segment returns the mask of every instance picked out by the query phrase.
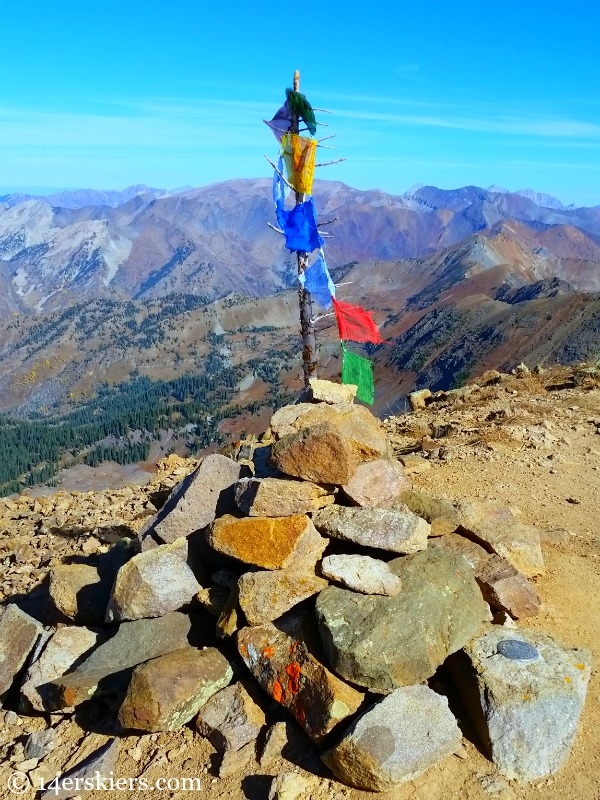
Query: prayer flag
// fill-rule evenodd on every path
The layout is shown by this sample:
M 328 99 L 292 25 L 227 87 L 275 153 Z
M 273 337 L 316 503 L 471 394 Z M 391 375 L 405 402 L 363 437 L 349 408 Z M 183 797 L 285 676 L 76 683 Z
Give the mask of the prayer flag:
M 263 120 L 267 126 L 271 129 L 277 140 L 281 143 L 282 138 L 288 131 L 292 122 L 292 113 L 287 102 L 278 110 L 271 121 Z
M 282 144 L 282 152 L 286 167 L 289 181 L 298 193 L 311 194 L 314 175 L 317 141 L 291 133 L 283 135 Z
M 305 271 L 299 275 L 299 281 L 310 294 L 313 299 L 324 309 L 329 309 L 332 304 L 332 299 L 335 295 L 335 287 L 328 271 L 322 252 L 315 262 L 307 267 Z
M 340 339 L 360 342 L 381 343 L 384 341 L 381 337 L 378 327 L 368 312 L 360 307 L 336 300 L 334 296 L 333 303 L 340 335 Z
M 357 397 L 364 402 L 370 404 L 374 403 L 374 384 L 373 369 L 371 361 L 364 357 L 347 350 L 342 341 L 342 384 L 353 384 L 358 386 Z
M 313 200 L 310 196 L 306 201 L 295 206 L 287 212 L 283 207 L 283 202 L 277 208 L 277 218 L 285 234 L 286 246 L 290 251 L 297 251 L 309 253 L 323 246 L 323 238 L 318 234 L 316 216 Z
M 304 95 L 289 88 L 285 90 L 287 99 L 286 105 L 296 116 L 303 120 L 311 136 L 315 135 L 317 125 L 313 108 Z

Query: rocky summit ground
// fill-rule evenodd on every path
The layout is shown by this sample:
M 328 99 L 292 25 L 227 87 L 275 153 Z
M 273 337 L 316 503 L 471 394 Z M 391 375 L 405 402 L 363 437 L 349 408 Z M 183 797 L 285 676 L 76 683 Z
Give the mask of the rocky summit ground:
M 402 461 L 415 489 L 456 504 L 467 499 L 498 502 L 541 531 L 545 573 L 533 579 L 542 603 L 540 614 L 524 620 L 521 627 L 548 634 L 568 646 L 587 648 L 592 654 L 592 674 L 574 747 L 567 763 L 552 777 L 529 784 L 506 780 L 483 754 L 467 719 L 459 719 L 464 739 L 460 754 L 448 756 L 417 778 L 378 796 L 398 800 L 465 800 L 555 798 L 570 800 L 596 800 L 600 795 L 600 619 L 597 606 L 600 593 L 600 376 L 596 366 L 575 368 L 558 368 L 531 375 L 525 368 L 510 376 L 490 372 L 462 390 L 415 398 L 415 410 L 406 416 L 390 418 L 383 423 L 397 458 Z M 0 501 L 0 570 L 3 606 L 14 601 L 35 617 L 49 572 L 66 563 L 93 561 L 124 536 L 134 537 L 179 482 L 199 464 L 173 456 L 161 462 L 156 475 L 146 487 L 29 497 L 25 495 Z M 296 726 L 288 727 L 288 742 L 259 764 L 253 756 L 221 778 L 215 768 L 215 748 L 189 724 L 175 731 L 145 734 L 120 733 L 113 777 L 145 778 L 150 784 L 160 778 L 200 778 L 202 790 L 173 789 L 104 791 L 95 794 L 109 800 L 150 797 L 267 800 L 274 776 L 293 771 L 301 792 L 278 796 L 334 800 L 356 800 L 374 795 L 342 785 L 321 763 L 316 749 Z M 65 773 L 113 737 L 116 710 L 109 699 L 91 702 L 73 714 L 21 714 L 13 686 L 0 711 L 0 795 L 8 798 L 7 779 L 17 770 L 34 780 Z M 51 750 L 42 756 L 32 755 L 30 734 L 50 730 Z M 434 688 L 443 693 L 448 689 L 441 673 Z M 32 789 L 20 796 L 34 798 Z

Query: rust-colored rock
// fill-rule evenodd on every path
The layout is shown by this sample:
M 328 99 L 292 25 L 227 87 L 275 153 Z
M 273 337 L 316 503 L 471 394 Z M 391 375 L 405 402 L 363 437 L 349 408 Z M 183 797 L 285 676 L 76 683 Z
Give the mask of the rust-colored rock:
M 388 443 L 384 432 L 378 419 L 366 407 L 349 404 L 329 405 L 323 402 L 316 405 L 309 403 L 301 403 L 294 406 L 286 406 L 275 413 L 271 419 L 271 427 L 276 437 L 280 439 L 307 428 L 324 425 L 327 429 L 319 429 L 319 440 L 325 436 L 325 430 L 329 430 L 329 438 L 321 442 L 320 449 L 314 435 L 309 438 L 309 443 L 314 451 L 314 456 L 322 458 L 321 474 L 327 473 L 327 451 L 339 452 L 340 457 L 351 458 L 346 465 L 346 479 L 312 478 L 308 475 L 288 471 L 278 464 L 277 460 L 281 445 L 275 444 L 271 454 L 272 462 L 283 472 L 320 483 L 332 483 L 341 484 L 348 483 L 358 463 L 388 456 Z M 293 440 L 288 440 L 285 449 L 287 451 Z M 340 450 L 339 440 L 343 441 L 344 447 Z M 350 451 L 353 457 L 349 457 L 346 448 Z M 298 449 L 300 443 L 296 442 L 295 448 Z M 330 467 L 336 466 L 330 460 Z M 311 466 L 307 461 L 305 467 Z
M 291 564 L 296 556 L 309 559 L 316 546 L 318 553 L 314 559 L 314 564 L 327 543 L 320 537 L 310 520 L 304 515 L 273 518 L 252 518 L 238 519 L 227 514 L 214 522 L 207 534 L 207 540 L 210 546 L 220 553 L 234 558 L 247 564 L 271 570 L 284 568 Z
M 241 629 L 238 635 L 238 649 L 246 664 L 263 689 L 275 700 L 289 710 L 311 738 L 317 741 L 332 730 L 339 722 L 356 712 L 362 702 L 364 695 L 340 680 L 310 654 L 302 641 L 288 636 L 273 625 Z
M 331 423 L 323 422 L 283 437 L 271 447 L 271 462 L 280 470 L 286 474 L 318 483 L 347 484 L 353 476 L 359 463 L 357 456 L 350 444 Z

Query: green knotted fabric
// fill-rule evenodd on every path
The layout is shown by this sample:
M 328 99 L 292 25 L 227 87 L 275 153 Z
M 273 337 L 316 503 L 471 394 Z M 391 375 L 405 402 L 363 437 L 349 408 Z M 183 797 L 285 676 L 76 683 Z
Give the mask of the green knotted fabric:
M 313 110 L 305 95 L 288 88 L 286 90 L 287 104 L 292 114 L 301 119 L 306 125 L 311 136 L 315 135 L 317 125 L 315 115 Z
M 342 341 L 342 384 L 353 384 L 358 386 L 357 395 L 358 399 L 368 404 L 373 404 L 374 400 L 374 380 L 372 362 L 368 359 L 364 357 L 347 350 Z

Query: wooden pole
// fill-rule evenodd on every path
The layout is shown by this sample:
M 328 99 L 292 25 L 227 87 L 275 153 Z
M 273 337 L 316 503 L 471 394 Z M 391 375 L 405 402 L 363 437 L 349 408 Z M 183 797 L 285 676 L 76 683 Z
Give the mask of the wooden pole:
M 310 378 L 317 378 L 316 345 L 315 330 L 312 309 L 312 301 L 309 291 L 308 293 L 300 283 L 298 291 L 299 297 L 300 319 L 302 342 L 302 354 L 304 385 L 308 389 Z M 299 276 L 304 273 L 308 265 L 308 254 L 304 252 L 297 252 L 297 267 Z M 298 134 L 299 128 L 299 120 L 296 114 L 292 114 L 292 120 L 290 129 L 292 133 Z M 299 91 L 300 85 L 300 71 L 295 70 L 293 80 L 293 91 Z M 304 195 L 296 191 L 295 196 L 296 206 L 304 201 Z

